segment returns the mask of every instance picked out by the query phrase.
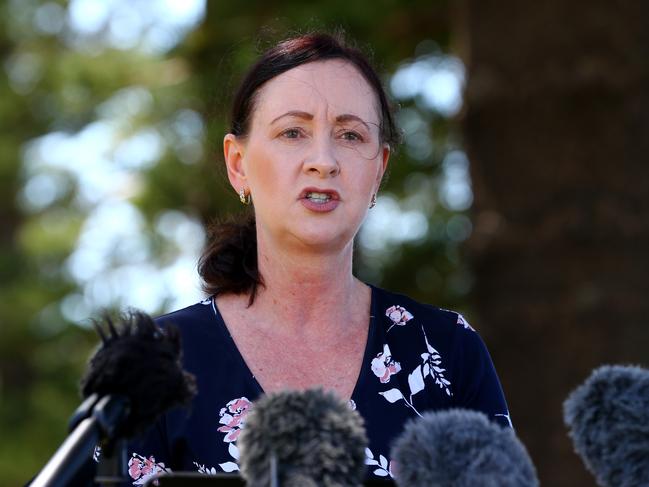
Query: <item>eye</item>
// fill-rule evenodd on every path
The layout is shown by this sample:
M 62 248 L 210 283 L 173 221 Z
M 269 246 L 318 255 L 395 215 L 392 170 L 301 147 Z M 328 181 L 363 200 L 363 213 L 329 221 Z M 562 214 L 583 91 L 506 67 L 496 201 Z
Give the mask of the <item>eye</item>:
M 289 139 L 295 139 L 299 138 L 302 134 L 300 129 L 296 128 L 290 128 L 281 132 L 280 135 L 281 137 Z
M 361 142 L 364 140 L 362 136 L 357 132 L 353 131 L 345 131 L 339 136 L 344 140 L 350 142 Z

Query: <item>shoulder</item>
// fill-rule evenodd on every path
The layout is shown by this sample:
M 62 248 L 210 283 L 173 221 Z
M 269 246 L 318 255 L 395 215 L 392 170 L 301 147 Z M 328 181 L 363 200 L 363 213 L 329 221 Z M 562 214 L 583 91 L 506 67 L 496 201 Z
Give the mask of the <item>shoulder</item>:
M 463 367 L 485 355 L 486 349 L 481 338 L 460 313 L 417 301 L 407 296 L 381 289 L 375 288 L 375 321 L 384 342 L 395 356 L 404 357 L 408 356 L 417 362 L 421 354 L 431 353 L 442 359 L 445 365 L 450 367 L 459 366 Z
M 183 365 L 186 370 L 197 376 L 200 385 L 207 375 L 207 371 L 216 369 L 225 370 L 227 360 L 232 358 L 227 337 L 220 324 L 217 311 L 211 299 L 207 299 L 193 305 L 167 313 L 155 319 L 156 323 L 163 328 L 168 327 L 173 327 L 179 330 L 183 352 Z
M 418 324 L 427 330 L 434 331 L 455 333 L 458 329 L 475 332 L 469 323 L 460 313 L 417 301 L 405 295 L 374 287 L 374 294 L 376 301 L 376 309 L 388 326 L 404 326 L 412 321 L 412 324 Z
M 478 380 L 483 374 L 487 360 L 486 350 L 480 337 L 460 313 L 417 301 L 407 296 L 374 287 L 375 302 L 373 306 L 377 328 L 377 336 L 383 348 L 382 352 L 374 359 L 373 364 L 378 372 L 383 372 L 380 360 L 389 365 L 394 362 L 393 369 L 397 372 L 402 369 L 413 372 L 408 374 L 408 385 L 413 395 L 420 390 L 425 389 L 429 391 L 429 406 L 433 407 L 457 405 L 456 400 L 470 394 L 467 390 L 470 380 Z M 426 389 L 426 384 L 431 381 L 434 385 Z
M 216 312 L 213 301 L 210 297 L 200 302 L 187 307 L 164 314 L 155 318 L 156 324 L 163 327 L 171 325 L 175 326 L 180 329 L 182 335 L 191 334 L 194 332 L 207 331 L 213 328 Z

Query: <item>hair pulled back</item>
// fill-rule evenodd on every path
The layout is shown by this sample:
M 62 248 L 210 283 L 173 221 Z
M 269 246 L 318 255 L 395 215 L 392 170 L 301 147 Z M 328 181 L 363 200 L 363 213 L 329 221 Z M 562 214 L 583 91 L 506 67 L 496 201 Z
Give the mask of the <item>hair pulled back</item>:
M 380 120 L 379 132 L 382 142 L 394 148 L 400 143 L 400 134 L 396 126 L 392 109 L 379 77 L 364 54 L 357 49 L 346 45 L 342 37 L 321 33 L 311 33 L 282 41 L 266 51 L 250 69 L 241 82 L 235 94 L 232 107 L 230 132 L 237 137 L 245 137 L 249 134 L 250 123 L 260 89 L 266 82 L 291 69 L 307 63 L 335 59 L 347 61 L 357 68 L 371 87 L 377 97 Z M 250 296 L 249 304 L 253 303 L 259 285 L 264 285 L 257 264 L 257 246 L 255 220 L 252 213 L 237 221 L 232 218 L 211 225 L 208 231 L 208 244 L 199 261 L 198 270 L 203 282 L 203 290 L 210 295 L 248 292 Z

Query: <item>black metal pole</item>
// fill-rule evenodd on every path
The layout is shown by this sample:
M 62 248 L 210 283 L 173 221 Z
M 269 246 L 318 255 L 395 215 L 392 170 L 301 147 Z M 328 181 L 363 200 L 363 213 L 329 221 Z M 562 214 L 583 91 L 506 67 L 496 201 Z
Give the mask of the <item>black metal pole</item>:
M 81 421 L 56 452 L 34 480 L 29 487 L 68 487 L 71 481 L 91 456 L 94 449 L 100 439 L 100 428 L 96 418 L 90 417 Z
M 73 424 L 77 423 L 73 430 L 42 470 L 30 485 L 30 487 L 69 487 L 71 482 L 84 466 L 92 457 L 95 447 L 101 443 L 106 443 L 115 455 L 117 461 L 110 464 L 112 471 L 105 470 L 106 475 L 115 478 L 125 473 L 123 458 L 123 443 L 117 440 L 119 429 L 129 412 L 129 401 L 123 396 L 108 395 L 92 402 L 90 397 L 75 414 Z M 78 421 L 79 412 L 86 405 L 90 405 L 89 410 L 82 414 L 87 417 Z

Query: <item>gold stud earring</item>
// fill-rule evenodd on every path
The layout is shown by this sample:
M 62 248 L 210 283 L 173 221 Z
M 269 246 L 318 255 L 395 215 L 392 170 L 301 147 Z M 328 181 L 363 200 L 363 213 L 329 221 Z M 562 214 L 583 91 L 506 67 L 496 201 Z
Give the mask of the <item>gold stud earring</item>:
M 246 193 L 246 189 L 242 187 L 239 192 L 239 198 L 242 204 L 246 205 L 250 205 L 251 201 L 251 197 L 250 193 Z
M 377 197 L 376 193 L 372 194 L 372 195 L 369 207 L 370 209 L 374 207 L 375 207 L 377 201 Z

